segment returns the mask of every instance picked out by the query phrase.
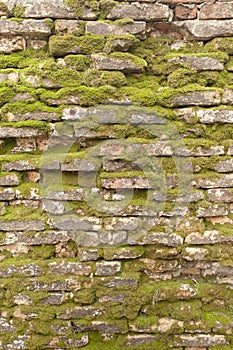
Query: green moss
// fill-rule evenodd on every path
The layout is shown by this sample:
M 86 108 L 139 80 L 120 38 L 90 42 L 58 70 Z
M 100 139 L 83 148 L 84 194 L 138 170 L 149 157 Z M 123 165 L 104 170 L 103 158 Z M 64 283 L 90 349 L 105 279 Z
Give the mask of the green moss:
M 45 218 L 45 214 L 43 213 L 41 209 L 35 209 L 31 207 L 22 205 L 16 205 L 18 206 L 13 206 L 7 207 L 6 212 L 2 217 L 1 215 L 1 220 L 4 221 L 18 220 L 22 221 L 33 220 L 40 220 Z
M 10 122 L 5 122 L 1 123 L 1 126 L 4 127 L 23 128 L 32 128 L 40 130 L 41 132 L 45 134 L 49 134 L 51 130 L 48 122 L 39 121 L 31 120 L 26 120 L 28 121 Z
M 90 64 L 90 60 L 88 56 L 79 54 L 81 55 L 69 55 L 65 56 L 64 60 L 67 66 L 71 68 L 73 68 L 79 71 L 83 71 L 83 70 L 87 69 Z
M 112 0 L 100 0 L 100 17 L 98 18 L 103 19 L 104 19 L 111 10 L 112 9 L 118 4 L 116 1 Z
M 139 89 L 141 88 L 134 87 L 128 86 L 130 87 L 124 87 L 119 90 L 118 91 L 119 97 L 120 99 L 120 95 L 125 96 L 127 96 L 130 100 L 132 102 L 136 103 L 137 105 L 148 106 L 154 106 L 156 101 L 156 92 L 149 88 Z
M 197 78 L 196 75 L 196 71 L 191 69 L 183 68 L 178 68 L 169 75 L 167 80 L 169 85 L 170 86 L 174 88 L 178 88 L 188 84 L 192 84 L 196 82 Z
M 89 54 L 103 51 L 105 43 L 105 39 L 103 37 L 88 33 L 86 35 L 78 37 L 74 35 L 55 36 L 51 36 L 49 42 L 49 48 L 52 55 L 56 57 L 62 57 L 68 54 L 72 54 L 76 53 L 81 54 Z
M 17 101 L 19 102 L 9 103 L 5 105 L 5 106 L 1 108 L 0 115 L 3 120 L 7 120 L 8 119 L 7 114 L 10 113 L 17 115 L 26 114 L 26 113 L 43 112 L 54 113 L 54 112 L 59 115 L 61 115 L 61 110 L 63 106 L 58 107 L 60 108 L 49 107 L 42 103 L 43 102 L 35 101 L 37 102 L 31 101 Z
M 19 18 L 24 18 L 25 16 L 25 7 L 21 6 L 15 6 L 14 9 L 14 17 Z
M 29 257 L 33 259 L 48 259 L 55 255 L 55 246 L 51 245 L 42 245 L 40 246 L 34 246 L 30 252 L 28 253 L 28 257 Z
M 81 85 L 82 83 L 83 74 L 75 69 L 71 68 L 67 68 L 63 67 L 64 68 L 59 68 L 54 63 L 54 67 L 51 67 L 51 69 L 43 71 L 42 78 L 43 79 L 49 80 L 58 87 L 63 87 L 70 86 L 74 87 L 75 86 Z
M 104 52 L 109 53 L 113 51 L 127 51 L 138 43 L 139 41 L 135 36 L 131 34 L 126 34 L 128 35 L 107 35 L 107 41 L 104 50 Z
M 201 313 L 201 309 L 202 305 L 201 301 L 197 300 L 193 300 L 191 301 L 177 301 L 173 302 L 161 301 L 156 304 L 156 312 L 159 317 L 167 317 L 169 316 L 173 318 L 187 322 L 190 321 L 196 321 L 200 319 Z
M 220 51 L 226 54 L 226 53 L 232 55 L 233 53 L 233 38 L 231 37 L 227 38 L 219 37 L 220 38 L 215 38 L 210 41 L 204 46 L 203 50 L 207 51 Z
M 116 87 L 120 87 L 127 84 L 126 78 L 125 77 L 123 73 L 118 71 L 110 71 L 112 72 L 106 71 L 100 71 L 96 69 L 89 69 L 85 71 L 83 78 L 83 84 L 90 86 L 98 87 L 101 86 L 108 85 Z
M 198 84 L 190 84 L 183 87 L 177 89 L 167 88 L 161 88 L 157 93 L 157 101 L 159 105 L 171 107 L 173 106 L 172 100 L 174 97 L 178 97 L 184 95 L 188 95 L 186 94 L 191 93 L 196 91 L 200 92 L 205 91 L 220 91 L 221 93 L 221 89 L 213 87 L 204 87 Z
M 66 5 L 73 11 L 77 18 L 82 18 L 83 14 L 83 8 L 86 7 L 92 10 L 93 12 L 98 13 L 99 11 L 99 2 L 95 0 L 79 0 L 78 2 L 75 0 L 65 0 Z
M 12 88 L 8 87 L 1 87 L 0 90 L 0 107 L 4 105 L 6 103 L 10 101 L 10 99 L 14 97 L 15 93 Z
M 79 100 L 79 105 L 84 106 L 90 106 L 105 102 L 112 96 L 115 91 L 113 87 L 109 86 L 105 86 L 97 88 L 92 87 L 80 86 L 81 87 L 74 88 L 68 87 L 70 88 L 62 88 L 57 92 L 47 91 L 43 91 L 40 97 L 41 97 L 42 101 L 49 103 L 55 104 L 60 105 L 63 100 L 65 103 L 69 96 L 78 96 Z

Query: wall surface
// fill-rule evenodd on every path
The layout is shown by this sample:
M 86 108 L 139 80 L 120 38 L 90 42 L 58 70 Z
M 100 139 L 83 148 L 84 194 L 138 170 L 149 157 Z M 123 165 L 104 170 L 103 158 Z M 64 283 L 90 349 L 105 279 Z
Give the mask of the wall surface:
M 1 0 L 0 6 L 0 217 L 0 350 L 33 349 L 140 350 L 182 350 L 233 349 L 233 88 L 233 1 L 171 0 L 117 1 L 105 0 Z

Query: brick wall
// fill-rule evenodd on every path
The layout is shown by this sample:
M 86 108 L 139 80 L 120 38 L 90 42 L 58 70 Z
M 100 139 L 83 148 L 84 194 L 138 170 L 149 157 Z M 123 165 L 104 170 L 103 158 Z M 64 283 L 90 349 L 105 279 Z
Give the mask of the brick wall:
M 158 1 L 68 0 L 1 0 L 0 5 L 0 170 L 0 349 L 37 349 L 138 350 L 171 349 L 182 350 L 233 349 L 233 270 L 232 266 L 233 216 L 233 1 L 171 0 Z

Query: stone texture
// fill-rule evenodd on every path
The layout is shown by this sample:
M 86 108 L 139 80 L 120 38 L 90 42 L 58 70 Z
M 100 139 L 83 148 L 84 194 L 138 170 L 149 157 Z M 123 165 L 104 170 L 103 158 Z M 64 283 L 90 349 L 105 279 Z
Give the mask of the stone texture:
M 168 7 L 168 6 L 160 4 L 146 4 L 135 3 L 131 4 L 120 4 L 115 7 L 111 10 L 107 16 L 107 19 L 118 19 L 126 17 L 129 17 L 135 20 L 144 20 L 146 17 L 147 21 L 165 20 L 168 20 L 169 17 L 171 12 L 170 11 Z
M 213 110 L 209 109 L 211 110 L 197 110 L 197 117 L 199 118 L 200 122 L 205 124 L 222 123 L 233 123 L 233 111 L 229 109 Z
M 2 166 L 2 170 L 7 171 L 13 171 L 11 170 L 20 171 L 34 170 L 36 169 L 35 165 L 31 164 L 29 161 L 25 160 L 21 160 L 17 161 L 8 163 L 4 163 Z
M 18 231 L 27 230 L 38 231 L 42 231 L 45 229 L 45 225 L 43 221 L 41 220 L 37 220 L 19 221 L 15 220 L 7 221 L 0 220 L 1 230 L 4 231 Z
M 179 4 L 175 7 L 174 16 L 175 16 L 174 19 L 176 20 L 180 20 L 195 19 L 197 16 L 197 8 L 193 6 L 185 6 L 181 4 Z
M 233 29 L 232 23 L 233 25 L 233 21 L 232 19 L 226 20 L 208 20 L 208 26 L 206 20 L 190 20 L 179 22 L 174 22 L 174 23 L 177 27 L 181 27 L 185 29 L 187 32 L 187 37 L 191 35 L 194 39 L 203 40 L 208 40 L 216 37 L 227 36 L 232 36 L 233 34 Z
M 125 57 L 121 56 L 123 58 L 117 58 L 109 56 L 102 56 L 98 54 L 96 54 L 91 56 L 91 59 L 93 62 L 94 67 L 100 70 L 111 70 L 109 71 L 116 70 L 121 71 L 125 73 L 141 73 L 146 66 L 146 61 L 142 60 L 138 63 L 133 60 L 134 56 L 132 55 L 128 55 L 128 53 Z
M 65 275 L 69 274 L 74 275 L 81 275 L 86 276 L 90 275 L 92 271 L 91 266 L 92 265 L 83 264 L 76 262 L 67 262 L 63 261 L 63 262 L 59 264 L 60 263 L 54 262 L 49 264 L 49 269 L 50 273 L 54 274 Z
M 227 175 L 223 175 L 219 178 L 213 180 L 209 179 L 201 179 L 197 180 L 197 186 L 201 188 L 218 188 L 233 187 L 233 175 L 231 174 L 225 174 Z
M 211 189 L 207 191 L 209 200 L 215 202 L 219 202 L 232 203 L 233 201 L 233 194 L 230 190 L 226 189 L 225 189 L 219 188 L 221 189 Z
M 201 7 L 200 12 L 199 18 L 204 20 L 215 19 L 225 19 L 232 18 L 231 13 L 232 15 L 233 8 L 233 4 L 231 3 L 226 3 L 228 2 L 224 3 L 208 4 L 203 4 L 205 5 Z
M 232 104 L 233 102 L 233 90 L 231 89 L 224 89 L 222 99 L 222 103 L 227 104 Z
M 33 137 L 38 136 L 42 133 L 37 129 L 31 128 L 23 128 L 5 127 L 1 127 L 0 132 L 0 137 L 3 138 L 12 138 L 29 137 Z
M 210 106 L 217 105 L 219 104 L 221 99 L 220 92 L 218 91 L 197 91 L 193 92 L 189 92 L 183 95 L 174 97 L 172 98 L 171 103 L 175 106 L 189 106 L 193 105 L 198 106 Z
M 110 178 L 102 179 L 102 185 L 104 188 L 121 189 L 119 188 L 126 189 L 133 189 L 131 188 L 146 189 L 151 188 L 151 186 L 148 179 L 144 178 L 140 176 L 129 178 Z
M 132 34 L 138 34 L 142 32 L 146 29 L 146 22 L 135 22 L 131 24 L 120 25 L 110 24 L 105 22 L 101 22 L 97 21 L 98 22 L 88 21 L 90 22 L 86 22 L 86 32 L 89 32 L 98 35 L 103 35 L 101 36 L 110 35 L 125 35 L 129 33 Z
M 105 261 L 101 262 L 101 261 L 96 263 L 96 270 L 95 275 L 100 276 L 109 276 L 114 275 L 119 272 L 120 272 L 121 268 L 121 263 L 116 261 L 117 262 L 111 262 Z
M 35 0 L 16 0 L 16 6 L 20 6 L 24 8 L 24 16 L 22 17 L 29 18 L 75 18 L 75 16 L 73 12 L 68 8 L 63 0 L 40 0 L 39 2 Z
M 199 347 L 208 346 L 226 345 L 229 344 L 224 335 L 214 335 L 201 334 L 197 335 L 183 335 L 175 337 L 175 345 L 178 346 L 195 346 Z
M 25 39 L 21 36 L 15 36 L 11 38 L 5 37 L 0 37 L 0 53 L 9 54 L 15 52 L 24 50 L 26 47 L 26 43 Z
M 188 63 L 190 67 L 198 71 L 204 71 L 215 70 L 220 71 L 224 69 L 224 66 L 220 59 L 212 58 L 213 57 L 193 56 L 182 56 L 182 55 L 168 60 L 169 63 L 172 64 L 184 65 Z
M 0 176 L 0 186 L 15 186 L 19 184 L 19 180 L 17 175 L 15 174 L 8 174 L 10 175 L 6 175 Z
M 0 23 L 1 27 L 1 35 L 16 35 L 39 36 L 47 36 L 51 35 L 51 29 L 49 25 L 47 24 L 46 20 L 39 20 L 27 19 L 20 21 L 16 21 L 1 19 Z
M 233 170 L 233 159 L 228 159 L 230 160 L 220 161 L 218 162 L 215 167 L 215 170 L 220 173 L 225 173 L 232 172 Z

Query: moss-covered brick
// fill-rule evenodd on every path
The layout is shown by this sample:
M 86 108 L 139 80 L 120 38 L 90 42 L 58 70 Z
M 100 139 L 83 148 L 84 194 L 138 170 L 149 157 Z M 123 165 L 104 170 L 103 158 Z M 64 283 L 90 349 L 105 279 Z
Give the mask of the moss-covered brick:
M 85 34 L 87 35 L 78 37 L 73 35 L 55 36 L 51 36 L 49 42 L 49 48 L 52 55 L 56 57 L 62 57 L 68 54 L 87 54 L 99 52 L 103 50 L 105 44 L 105 40 L 102 36 L 98 36 L 93 34 Z

